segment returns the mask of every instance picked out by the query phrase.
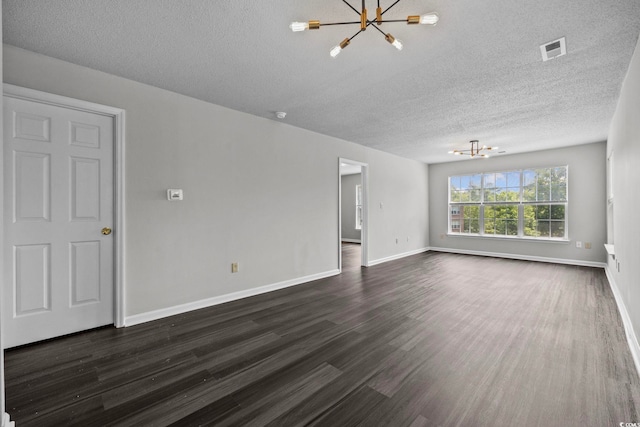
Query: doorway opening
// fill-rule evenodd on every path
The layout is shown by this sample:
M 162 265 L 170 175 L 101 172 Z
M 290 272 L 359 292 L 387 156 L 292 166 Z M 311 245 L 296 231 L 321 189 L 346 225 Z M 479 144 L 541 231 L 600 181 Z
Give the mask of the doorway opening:
M 340 271 L 358 269 L 363 266 L 368 266 L 368 208 L 367 204 L 368 198 L 368 164 L 340 157 L 339 162 L 339 209 L 338 216 L 339 220 L 338 233 L 339 237 L 338 241 L 339 267 Z

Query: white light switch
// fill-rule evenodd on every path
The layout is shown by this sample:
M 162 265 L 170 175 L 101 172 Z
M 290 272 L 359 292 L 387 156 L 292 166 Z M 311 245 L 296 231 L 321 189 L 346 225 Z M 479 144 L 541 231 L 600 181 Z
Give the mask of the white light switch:
M 173 201 L 182 201 L 183 199 L 183 190 L 181 189 L 168 189 L 167 192 L 167 196 L 168 200 Z

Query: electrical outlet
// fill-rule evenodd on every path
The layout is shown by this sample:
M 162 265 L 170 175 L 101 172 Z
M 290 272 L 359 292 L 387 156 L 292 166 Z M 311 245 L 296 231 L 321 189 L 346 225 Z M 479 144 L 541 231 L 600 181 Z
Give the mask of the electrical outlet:
M 585 242 L 584 244 L 584 248 L 587 249 L 591 249 L 591 243 L 589 242 Z
M 239 268 L 238 269 L 238 264 L 239 263 L 235 262 L 231 264 L 231 272 L 233 273 L 237 273 Z
M 582 248 L 582 241 L 576 241 L 575 246 L 576 244 L 576 248 Z

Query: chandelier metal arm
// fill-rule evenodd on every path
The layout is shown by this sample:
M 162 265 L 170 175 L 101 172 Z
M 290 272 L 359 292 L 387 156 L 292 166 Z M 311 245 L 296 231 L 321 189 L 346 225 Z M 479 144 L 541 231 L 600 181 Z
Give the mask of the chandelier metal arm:
M 359 30 L 359 31 L 354 34 L 354 35 L 347 39 L 350 41 L 355 38 L 355 37 L 361 33 L 362 33 L 363 30 Z
M 379 31 L 379 32 L 385 36 L 386 36 L 386 32 L 385 34 L 377 25 L 373 25 L 373 29 L 374 28 Z M 367 27 L 368 26 L 373 24 L 377 21 L 368 21 Z
M 347 21 L 349 22 L 344 22 L 324 23 L 320 23 L 319 26 L 323 26 L 344 25 L 352 25 L 359 24 L 362 22 L 360 21 Z M 383 20 L 379 22 L 381 23 L 398 23 L 396 22 L 406 23 L 408 19 L 398 19 L 394 20 Z M 379 23 L 378 22 L 378 21 L 373 20 L 369 20 L 367 21 L 368 25 Z
M 360 16 L 361 16 L 361 11 L 359 11 L 349 3 L 345 0 L 342 0 L 345 4 Z M 383 15 L 397 4 L 401 0 L 396 0 L 395 2 L 388 7 L 383 11 L 382 11 L 380 15 Z M 406 22 L 406 19 L 402 20 L 386 20 L 380 22 Z M 362 0 L 362 10 L 365 10 L 365 0 Z M 380 1 L 378 0 L 377 5 L 379 9 L 380 7 Z M 367 20 L 370 24 L 372 21 Z M 358 22 L 352 22 L 355 23 L 360 23 Z M 351 23 L 350 21 L 349 24 Z
M 381 15 L 383 15 L 397 4 L 401 0 L 396 0 L 395 2 L 388 7 L 383 11 L 382 10 Z M 345 0 L 341 0 L 346 4 L 359 15 L 361 15 L 361 12 L 356 9 Z M 364 11 L 365 7 L 365 1 L 363 0 L 362 3 L 362 8 Z M 377 3 L 377 7 L 380 8 L 380 1 L 378 0 Z M 400 20 L 397 22 L 402 22 L 407 20 Z M 392 22 L 390 21 L 382 21 L 385 22 Z
M 346 0 L 342 0 L 344 3 L 359 15 L 362 13 L 355 8 L 349 3 Z M 363 11 L 364 9 L 364 0 L 363 2 Z
M 383 15 L 392 8 L 398 3 L 399 3 L 400 0 L 396 0 L 395 2 L 383 11 L 382 12 L 381 14 Z M 378 7 L 380 7 L 379 5 L 379 1 L 378 3 Z
M 340 25 L 355 24 L 359 24 L 362 22 L 358 21 L 351 21 L 349 22 L 344 22 L 326 23 L 320 23 L 319 26 L 325 26 Z

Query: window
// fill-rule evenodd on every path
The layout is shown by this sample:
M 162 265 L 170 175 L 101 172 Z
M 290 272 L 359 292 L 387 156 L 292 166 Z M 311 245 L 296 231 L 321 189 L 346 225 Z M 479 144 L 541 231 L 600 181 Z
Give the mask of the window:
M 355 229 L 360 230 L 361 230 L 362 226 L 362 186 L 363 185 L 360 184 L 356 185 L 356 218 Z
M 449 233 L 474 235 L 567 240 L 567 229 L 566 225 L 568 198 L 568 166 L 475 174 L 449 177 Z

